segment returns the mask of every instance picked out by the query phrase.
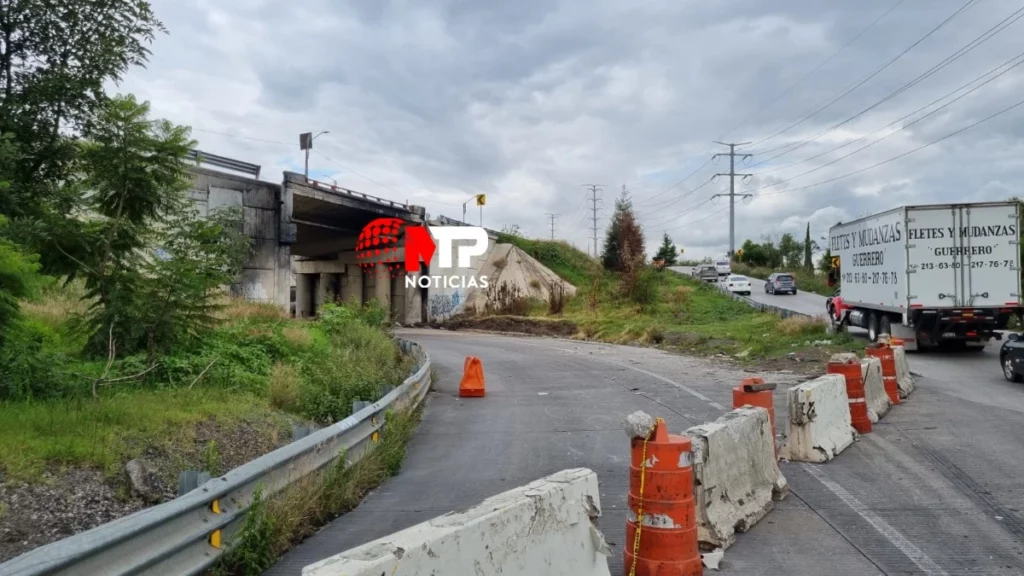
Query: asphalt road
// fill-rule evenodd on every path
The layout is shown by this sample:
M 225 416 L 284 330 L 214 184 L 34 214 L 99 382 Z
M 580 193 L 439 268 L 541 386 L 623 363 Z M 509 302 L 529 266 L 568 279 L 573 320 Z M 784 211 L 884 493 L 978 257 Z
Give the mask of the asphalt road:
M 746 375 L 708 362 L 648 349 L 559 340 L 438 331 L 404 331 L 406 337 L 425 345 L 440 373 L 402 470 L 359 506 L 290 552 L 267 574 L 298 575 L 307 564 L 563 469 L 582 465 L 596 471 L 601 482 L 602 529 L 613 546 L 612 574 L 621 574 L 628 471 L 629 442 L 621 428 L 622 417 L 638 408 L 665 418 L 673 432 L 719 417 L 730 406 L 730 388 Z M 721 575 L 769 576 L 1024 575 L 1024 464 L 1019 449 L 1024 443 L 1024 386 L 991 380 L 960 364 L 998 367 L 983 356 L 939 357 L 922 364 L 916 354 L 911 360 L 912 370 L 923 373 L 917 393 L 833 462 L 821 466 L 782 464 L 793 493 L 727 551 Z M 466 354 L 482 358 L 487 381 L 487 398 L 458 399 L 457 386 Z M 779 424 L 786 422 L 785 389 L 794 383 L 792 375 L 765 375 L 781 384 L 775 398 Z

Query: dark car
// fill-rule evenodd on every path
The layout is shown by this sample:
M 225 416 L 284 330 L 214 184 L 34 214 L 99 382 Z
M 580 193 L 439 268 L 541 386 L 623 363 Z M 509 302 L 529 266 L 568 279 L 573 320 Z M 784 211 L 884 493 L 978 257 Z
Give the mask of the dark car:
M 772 273 L 769 277 L 764 286 L 765 292 L 771 294 L 797 294 L 796 278 L 791 274 L 787 273 Z
M 1018 383 L 1024 382 L 1024 340 L 1021 339 L 1019 334 L 1013 333 L 1008 333 L 1007 338 L 1001 347 L 999 356 L 1003 374 L 1007 381 Z

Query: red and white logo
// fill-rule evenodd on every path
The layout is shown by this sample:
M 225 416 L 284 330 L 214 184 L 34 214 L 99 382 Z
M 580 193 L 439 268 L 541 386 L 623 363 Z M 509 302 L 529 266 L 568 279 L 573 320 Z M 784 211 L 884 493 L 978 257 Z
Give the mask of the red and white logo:
M 486 254 L 488 238 L 485 228 L 471 226 L 444 226 L 428 228 L 422 225 L 412 225 L 396 218 L 379 218 L 372 221 L 363 228 L 357 240 L 356 257 L 365 272 L 372 272 L 377 263 L 386 265 L 392 278 L 396 277 L 403 260 L 407 287 L 487 287 L 487 278 L 471 276 L 419 276 L 414 278 L 409 275 L 421 271 L 421 262 L 429 263 L 438 251 L 438 266 L 443 269 L 453 269 L 452 256 L 453 242 L 459 240 L 472 241 L 472 243 L 457 246 L 457 268 L 470 269 L 472 257 Z M 399 241 L 404 236 L 404 259 L 400 255 Z

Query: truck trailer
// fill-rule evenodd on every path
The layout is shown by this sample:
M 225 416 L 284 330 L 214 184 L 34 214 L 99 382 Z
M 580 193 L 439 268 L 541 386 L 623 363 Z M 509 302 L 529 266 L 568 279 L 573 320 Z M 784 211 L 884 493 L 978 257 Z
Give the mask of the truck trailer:
M 982 203 L 905 206 L 831 227 L 828 244 L 832 257 L 829 283 L 840 287 L 826 305 L 832 327 L 854 326 L 866 329 L 872 343 L 883 333 L 902 340 L 907 350 L 918 350 L 949 342 L 980 349 L 1005 329 L 1010 318 L 1021 312 L 1021 292 L 1019 206 L 1015 201 Z

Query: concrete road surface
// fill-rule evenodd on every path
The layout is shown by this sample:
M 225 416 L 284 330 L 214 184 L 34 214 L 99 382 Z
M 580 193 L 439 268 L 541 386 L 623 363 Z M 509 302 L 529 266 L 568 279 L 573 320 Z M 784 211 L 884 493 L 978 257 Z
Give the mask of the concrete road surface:
M 613 546 L 612 574 L 621 574 L 630 445 L 620 425 L 624 416 L 638 408 L 665 418 L 673 432 L 719 417 L 730 406 L 730 388 L 746 375 L 699 360 L 648 349 L 568 341 L 440 331 L 403 331 L 406 337 L 424 344 L 441 373 L 401 472 L 368 497 L 364 503 L 288 553 L 268 574 L 299 575 L 303 566 L 562 469 L 584 465 L 596 471 L 601 482 L 602 529 Z M 942 357 L 925 369 L 914 355 L 911 368 L 922 373 L 918 391 L 836 460 L 824 465 L 782 464 L 793 491 L 774 511 L 727 550 L 721 574 L 739 576 L 1024 575 L 1024 460 L 1020 456 L 1024 436 L 1024 385 L 1012 385 L 979 374 L 991 359 L 983 356 Z M 482 358 L 488 395 L 481 399 L 458 399 L 457 386 L 466 354 Z M 786 421 L 785 389 L 794 383 L 791 375 L 766 375 L 780 384 L 775 403 L 780 425 Z

